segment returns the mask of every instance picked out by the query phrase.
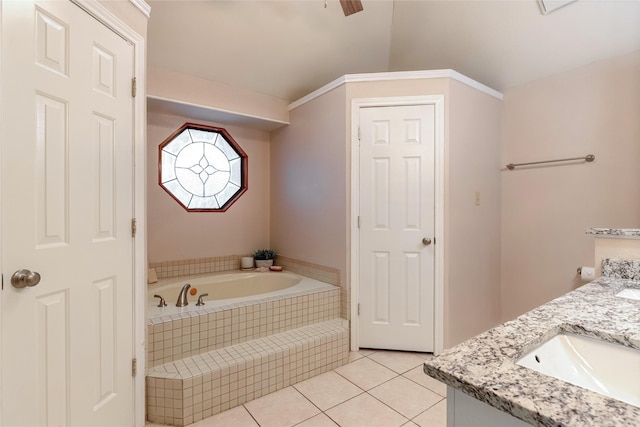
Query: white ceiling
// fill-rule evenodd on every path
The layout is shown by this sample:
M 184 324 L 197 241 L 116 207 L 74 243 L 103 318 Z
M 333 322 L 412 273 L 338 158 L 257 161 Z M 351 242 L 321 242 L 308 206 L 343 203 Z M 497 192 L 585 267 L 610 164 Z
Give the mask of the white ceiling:
M 364 11 L 345 18 L 337 0 L 329 0 L 325 9 L 323 0 L 254 1 L 190 0 L 147 0 L 152 8 L 148 31 L 148 66 L 171 70 L 292 101 L 345 74 L 404 70 L 453 69 L 493 88 L 502 91 L 510 87 L 606 58 L 640 50 L 640 0 L 580 0 L 546 15 L 541 14 L 537 0 L 469 1 L 449 0 L 443 1 L 363 0 Z

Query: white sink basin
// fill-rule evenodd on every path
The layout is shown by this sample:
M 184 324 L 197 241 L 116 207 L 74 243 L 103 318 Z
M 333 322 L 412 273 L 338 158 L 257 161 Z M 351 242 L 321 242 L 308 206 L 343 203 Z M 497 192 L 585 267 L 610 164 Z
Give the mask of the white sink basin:
M 553 337 L 519 359 L 517 364 L 570 383 L 636 406 L 640 407 L 640 350 L 587 337 L 567 334 L 558 334 Z
M 616 294 L 615 296 L 631 299 L 638 300 L 640 300 L 640 289 L 634 288 L 626 288 Z

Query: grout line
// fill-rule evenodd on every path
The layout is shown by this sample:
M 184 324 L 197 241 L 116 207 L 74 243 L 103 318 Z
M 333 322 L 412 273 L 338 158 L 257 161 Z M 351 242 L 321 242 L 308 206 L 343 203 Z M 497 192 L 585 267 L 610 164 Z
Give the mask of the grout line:
M 400 415 L 408 421 L 412 420 L 397 410 L 370 393 L 367 392 L 367 394 L 376 400 L 389 408 Z M 371 389 L 372 390 L 380 386 L 377 386 Z M 395 377 L 389 380 L 390 381 L 395 378 Z M 402 424 L 402 425 L 406 424 L 406 422 Z M 380 384 L 381 385 L 385 383 Z
M 258 427 L 261 427 L 260 424 L 250 411 L 246 406 L 247 401 L 245 404 L 240 405 L 244 408 L 244 409 L 250 416 L 254 421 Z M 214 414 L 213 416 L 215 416 Z
M 444 400 L 446 400 L 446 398 L 443 398 L 441 399 L 418 414 L 412 418 L 411 417 L 411 421 L 412 421 L 433 408 Z M 417 424 L 416 422 L 415 424 Z
M 411 381 L 416 384 L 424 388 L 441 397 L 446 398 L 446 396 L 442 396 L 439 392 L 436 391 L 431 389 L 432 388 L 427 387 L 420 383 L 416 381 L 411 378 L 405 376 L 406 372 L 405 374 L 400 375 L 404 378 Z M 412 370 L 409 371 L 407 371 L 407 373 L 411 371 Z M 411 369 L 413 370 L 414 369 L 416 368 Z

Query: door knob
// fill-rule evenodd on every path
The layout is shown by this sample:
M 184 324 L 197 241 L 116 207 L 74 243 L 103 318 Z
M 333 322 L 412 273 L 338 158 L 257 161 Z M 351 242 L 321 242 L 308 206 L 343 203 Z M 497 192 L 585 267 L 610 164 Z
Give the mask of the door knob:
M 22 269 L 17 271 L 12 275 L 11 280 L 11 284 L 16 288 L 23 288 L 28 286 L 31 287 L 35 286 L 39 283 L 41 278 L 40 274 L 36 272 L 32 272 L 27 269 Z
M 426 246 L 430 245 L 432 242 L 433 241 L 429 238 L 426 237 L 422 239 L 422 243 Z

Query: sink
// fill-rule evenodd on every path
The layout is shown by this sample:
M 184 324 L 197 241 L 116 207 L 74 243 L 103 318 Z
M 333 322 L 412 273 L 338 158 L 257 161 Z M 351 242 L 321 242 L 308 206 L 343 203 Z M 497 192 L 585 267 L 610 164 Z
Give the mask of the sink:
M 637 300 L 640 300 L 640 289 L 636 288 L 626 288 L 616 294 L 615 295 L 615 296 L 625 298 Z
M 590 390 L 603 395 L 640 407 L 640 350 L 635 349 L 584 336 L 561 333 L 554 336 L 519 359 L 516 363 L 521 366 L 537 371 L 541 373 Z

